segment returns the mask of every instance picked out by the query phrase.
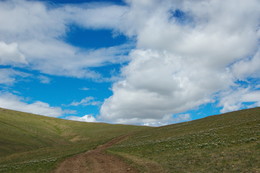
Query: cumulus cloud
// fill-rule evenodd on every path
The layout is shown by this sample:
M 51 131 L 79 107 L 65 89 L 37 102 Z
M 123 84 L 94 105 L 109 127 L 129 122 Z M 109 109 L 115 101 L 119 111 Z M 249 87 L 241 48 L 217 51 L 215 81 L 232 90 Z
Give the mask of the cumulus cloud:
M 121 118 L 123 119 L 118 119 L 112 123 L 127 124 L 132 124 L 148 126 L 163 126 L 169 124 L 173 124 L 188 121 L 192 120 L 189 114 L 183 114 L 175 115 L 167 114 L 169 115 L 165 115 L 161 118 L 160 119 L 156 118 L 151 118 L 147 116 L 147 118 L 141 118 L 143 117 L 137 118 L 138 117 L 132 118 L 127 118 L 129 119 Z
M 77 121 L 88 122 L 96 122 L 96 118 L 94 116 L 90 115 L 86 115 L 81 117 L 75 116 L 70 116 L 66 117 L 66 119 L 71 120 Z
M 24 55 L 20 52 L 18 48 L 18 44 L 17 43 L 13 43 L 7 44 L 4 42 L 0 41 L 0 64 L 3 65 L 13 64 L 14 65 L 27 64 L 27 62 Z
M 126 24 L 121 28 L 126 34 L 135 36 L 137 41 L 137 48 L 130 53 L 131 61 L 127 66 L 122 68 L 122 76 L 124 79 L 115 83 L 112 88 L 113 95 L 105 101 L 101 108 L 101 118 L 108 121 L 123 122 L 130 122 L 135 123 L 144 121 L 150 118 L 159 122 L 170 115 L 186 111 L 194 108 L 200 105 L 214 101 L 216 94 L 223 92 L 232 86 L 238 85 L 234 83 L 241 75 L 245 79 L 253 73 L 256 74 L 259 70 L 259 53 L 257 53 L 259 48 L 259 31 L 260 3 L 256 0 L 242 1 L 229 0 L 227 1 L 178 1 L 171 0 L 162 2 L 160 1 L 133 0 L 129 2 L 130 6 L 130 10 L 125 14 Z M 252 64 L 252 68 L 248 65 Z
M 258 48 L 258 51 L 253 57 L 249 58 L 243 59 L 239 61 L 232 66 L 232 72 L 233 72 L 235 77 L 241 80 L 247 80 L 245 79 L 249 76 L 256 78 L 260 78 L 260 51 Z
M 26 103 L 24 98 L 14 95 L 10 93 L 0 93 L 0 107 L 8 109 L 10 109 L 25 112 L 37 114 L 47 116 L 54 117 L 58 117 L 62 115 L 63 113 L 62 109 L 58 107 L 53 107 L 46 103 L 39 101 L 38 101 L 31 103 Z
M 52 6 L 49 4 L 35 1 L 17 0 L 12 0 L 8 1 L 0 1 L 0 64 L 13 66 L 20 65 L 24 67 L 40 71 L 44 73 L 55 75 L 70 76 L 81 78 L 92 78 L 97 79 L 102 78 L 102 75 L 88 69 L 91 67 L 98 67 L 113 63 L 120 63 L 126 61 L 125 53 L 129 50 L 129 45 L 123 45 L 93 50 L 85 50 L 71 45 L 67 43 L 63 39 L 69 31 L 69 25 L 75 24 L 87 29 L 99 28 L 100 29 L 112 29 L 116 27 L 120 21 L 119 17 L 125 12 L 126 7 L 109 4 L 101 4 L 95 5 L 87 4 L 78 6 L 74 5 Z M 99 8 L 96 6 L 102 6 Z
M 230 90 L 223 92 L 220 100 L 219 105 L 220 106 L 222 107 L 221 111 L 222 113 L 239 110 L 239 109 L 243 108 L 254 107 L 259 107 L 260 105 L 260 91 L 258 90 L 254 90 L 250 88 L 239 88 L 235 90 L 234 89 L 230 91 Z
M 243 107 L 243 101 L 250 100 L 258 104 L 257 99 L 253 98 L 247 94 L 237 103 L 226 98 L 233 98 L 232 94 L 225 94 L 228 90 L 236 96 L 241 92 L 238 80 L 247 81 L 248 77 L 259 79 L 259 35 L 260 4 L 258 0 L 229 0 L 225 1 L 205 0 L 191 1 L 167 0 L 163 1 L 155 0 L 127 0 L 128 6 L 108 4 L 61 5 L 55 7 L 43 2 L 20 0 L 12 0 L 8 1 L 0 1 L 0 65 L 20 66 L 36 70 L 47 74 L 97 79 L 101 81 L 102 75 L 89 69 L 93 67 L 98 67 L 113 63 L 119 63 L 130 61 L 126 66 L 121 69 L 122 73 L 112 87 L 113 95 L 105 100 L 101 108 L 99 118 L 105 121 L 122 123 L 157 124 L 174 121 L 172 115 L 187 111 L 206 103 L 212 102 L 219 98 L 224 111 L 237 109 Z M 133 50 L 131 45 L 123 45 L 99 49 L 83 50 L 67 43 L 63 40 L 69 30 L 69 24 L 74 24 L 87 29 L 111 29 L 116 32 L 122 33 L 136 39 L 136 46 Z M 12 83 L 15 78 L 10 73 L 2 72 L 2 83 Z M 92 98 L 86 98 L 80 101 L 71 103 L 73 105 L 90 105 L 94 103 Z M 132 49 L 130 56 L 125 55 Z M 186 114 L 181 115 L 188 119 Z M 235 86 L 235 90 L 229 89 Z

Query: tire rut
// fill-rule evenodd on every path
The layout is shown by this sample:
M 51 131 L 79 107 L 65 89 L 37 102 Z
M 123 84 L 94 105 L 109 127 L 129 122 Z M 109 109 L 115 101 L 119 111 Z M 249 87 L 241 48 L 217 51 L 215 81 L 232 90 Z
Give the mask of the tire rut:
M 138 171 L 137 170 L 126 163 L 119 158 L 111 154 L 105 153 L 105 150 L 110 147 L 124 140 L 128 137 L 128 135 L 124 135 L 113 139 L 110 141 L 104 144 L 97 147 L 96 149 L 85 152 L 66 159 L 52 172 L 57 173 L 138 173 Z

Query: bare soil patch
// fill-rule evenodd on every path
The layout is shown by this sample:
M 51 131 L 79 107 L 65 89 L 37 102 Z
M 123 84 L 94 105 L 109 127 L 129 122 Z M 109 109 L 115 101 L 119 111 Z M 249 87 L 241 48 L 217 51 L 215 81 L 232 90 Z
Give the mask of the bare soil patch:
M 76 155 L 65 160 L 54 170 L 54 173 L 137 173 L 138 171 L 134 168 L 129 165 L 119 158 L 113 155 L 106 153 L 105 150 L 110 147 L 122 141 L 128 137 L 129 136 L 120 136 L 122 137 L 117 137 L 103 145 L 99 146 L 95 149 L 87 152 Z

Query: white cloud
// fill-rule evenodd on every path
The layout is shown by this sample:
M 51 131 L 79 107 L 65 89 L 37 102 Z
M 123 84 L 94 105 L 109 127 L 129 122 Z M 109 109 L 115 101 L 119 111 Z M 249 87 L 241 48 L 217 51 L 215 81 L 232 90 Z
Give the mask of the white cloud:
M 97 28 L 115 29 L 119 28 L 121 24 L 122 20 L 122 18 L 127 11 L 128 11 L 128 7 L 126 6 L 122 6 L 105 3 L 104 4 L 100 3 L 88 3 L 90 4 L 81 5 L 82 9 L 76 6 L 70 6 L 68 5 L 64 7 L 64 12 L 68 15 L 69 15 L 70 19 L 78 24 L 87 28 L 92 28 L 99 29 Z
M 132 54 L 133 58 L 130 64 L 123 70 L 123 74 L 126 78 L 126 79 L 117 83 L 113 86 L 114 95 L 105 101 L 101 109 L 102 118 L 109 120 L 115 120 L 118 118 L 124 118 L 128 119 L 135 118 L 152 118 L 160 120 L 166 115 L 181 112 L 191 108 L 210 101 L 208 97 L 212 92 L 219 89 L 225 83 L 227 86 L 230 82 L 228 77 L 223 74 L 213 73 L 207 73 L 206 69 L 197 69 L 196 66 L 185 66 L 185 63 L 178 57 L 171 54 L 145 50 L 144 51 L 138 50 Z
M 30 74 L 26 73 L 11 69 L 7 68 L 4 68 L 0 69 L 0 84 L 9 85 L 10 85 L 14 84 L 17 80 L 18 77 L 23 78 L 30 76 Z
M 191 120 L 191 118 L 189 114 L 180 114 L 178 115 L 165 115 L 160 119 L 152 118 L 146 117 L 148 118 L 139 118 L 119 119 L 115 119 L 117 120 L 112 123 L 125 124 L 134 124 L 138 125 L 153 126 L 165 126 L 163 125 L 178 123 L 187 121 Z
M 3 68 L 1 69 L 0 70 L 0 84 L 1 84 L 9 86 L 14 84 L 15 83 L 19 81 L 28 81 L 26 82 L 33 80 L 38 79 L 40 83 L 47 84 L 51 82 L 51 79 L 48 77 L 44 75 L 35 75 L 20 71 L 16 69 L 8 68 Z
M 17 43 L 13 43 L 7 44 L 5 42 L 1 42 L 0 40 L 0 64 L 2 65 L 6 65 L 11 64 L 16 65 L 23 64 L 27 64 L 27 62 L 24 55 L 19 51 Z
M 241 80 L 244 80 L 249 76 L 256 78 L 260 78 L 260 50 L 258 50 L 258 52 L 250 59 L 243 59 L 240 61 L 236 63 L 232 66 L 232 72 L 233 72 L 235 77 Z
M 155 0 L 127 0 L 130 6 L 122 6 L 107 4 L 99 4 L 70 5 L 54 7 L 40 2 L 20 0 L 12 0 L 8 1 L 0 1 L 0 63 L 5 65 L 20 66 L 40 71 L 47 74 L 69 76 L 80 78 L 93 78 L 101 81 L 102 75 L 88 69 L 92 67 L 98 67 L 113 63 L 119 63 L 130 60 L 129 64 L 122 69 L 122 77 L 120 81 L 115 82 L 112 88 L 113 95 L 105 101 L 101 108 L 101 114 L 100 118 L 106 121 L 131 123 L 142 122 L 142 124 L 169 121 L 172 114 L 179 113 L 212 101 L 214 95 L 230 88 L 237 79 L 245 80 L 249 77 L 259 78 L 259 28 L 260 4 L 258 0 L 229 0 L 225 1 L 205 0 L 191 1 L 167 0 L 163 1 Z M 116 32 L 122 32 L 127 35 L 136 38 L 136 48 L 132 50 L 129 57 L 124 55 L 132 48 L 128 45 L 124 45 L 94 50 L 83 50 L 64 42 L 63 38 L 69 30 L 68 25 L 75 24 L 90 29 L 112 29 Z M 94 103 L 87 98 L 71 104 L 77 105 L 88 105 Z M 227 110 L 237 109 L 241 105 L 237 104 L 226 105 Z M 3 81 L 12 83 L 13 77 L 6 75 Z M 182 21 L 174 14 L 177 10 L 182 11 Z
M 245 1 L 241 0 L 216 1 L 212 0 L 208 1 L 161 1 L 132 0 L 130 3 L 130 9 L 125 16 L 125 22 L 121 29 L 126 33 L 130 35 L 135 35 L 137 40 L 137 48 L 130 54 L 131 60 L 130 64 L 122 69 L 122 76 L 124 79 L 115 83 L 112 88 L 113 95 L 105 101 L 101 108 L 101 118 L 108 121 L 123 122 L 135 122 L 149 119 L 150 118 L 159 122 L 164 119 L 166 115 L 176 114 L 196 107 L 202 104 L 212 102 L 216 93 L 220 93 L 233 85 L 240 73 L 246 78 L 259 69 L 259 56 L 256 52 L 259 47 L 259 31 L 260 3 L 256 0 Z M 178 17 L 174 17 L 171 13 L 178 9 L 182 11 L 190 21 L 186 23 L 180 23 Z M 236 66 L 246 66 L 244 72 L 240 72 L 236 70 Z M 245 64 L 244 60 L 252 56 L 252 62 Z M 235 65 L 242 61 L 243 65 Z M 253 65 L 251 70 L 249 66 L 250 63 Z
M 66 119 L 71 120 L 77 121 L 88 122 L 96 122 L 95 116 L 94 118 L 92 115 L 86 115 L 82 117 L 74 116 L 70 116 L 66 117 Z
M 78 102 L 75 101 L 70 104 L 72 106 L 79 106 L 80 105 L 85 106 L 89 106 L 89 105 L 93 106 L 97 106 L 101 104 L 101 102 L 97 101 L 96 102 L 94 97 L 87 97 Z
M 77 114 L 77 111 L 75 110 L 70 110 L 66 109 L 68 110 L 63 110 L 63 114 Z
M 235 90 L 228 90 L 222 93 L 221 99 L 219 103 L 219 106 L 223 107 L 221 110 L 222 113 L 227 112 L 239 110 L 241 108 L 259 107 L 260 105 L 260 91 L 258 90 L 256 90 L 256 91 L 249 88 L 239 88 Z M 246 103 L 249 103 L 247 106 Z
M 46 103 L 39 101 L 38 101 L 31 103 L 26 103 L 22 97 L 19 97 L 10 93 L 1 93 L 0 96 L 0 107 L 8 109 L 10 109 L 25 112 L 37 114 L 47 116 L 54 117 L 58 117 L 62 115 L 63 113 L 62 109 L 58 107 L 53 107 Z
M 32 65 L 32 68 L 39 70 L 44 73 L 55 75 L 70 76 L 81 78 L 91 78 L 98 79 L 102 77 L 101 75 L 95 72 L 88 69 L 90 67 L 97 67 L 106 65 L 112 63 L 116 63 L 126 61 L 125 55 L 123 55 L 129 47 L 127 46 L 120 46 L 107 48 L 103 48 L 96 50 L 81 51 L 81 50 L 72 46 L 66 44 L 59 41 L 47 41 L 49 42 L 41 41 L 28 41 L 30 42 L 25 42 L 21 45 L 21 49 L 24 51 Z
M 12 0 L 8 1 L 0 1 L 0 64 L 9 65 L 22 65 L 27 68 L 39 70 L 43 73 L 55 75 L 70 76 L 81 78 L 91 78 L 98 79 L 103 77 L 101 75 L 88 69 L 90 67 L 98 67 L 113 63 L 118 63 L 126 61 L 125 53 L 129 50 L 129 45 L 124 45 L 93 50 L 83 50 L 66 43 L 63 39 L 69 31 L 69 24 L 76 24 L 87 29 L 100 28 L 100 29 L 107 28 L 112 29 L 118 25 L 120 20 L 120 16 L 125 12 L 126 7 L 113 5 L 109 4 L 105 5 L 99 4 L 95 5 L 91 4 L 81 5 L 68 5 L 55 7 L 42 2 L 21 0 Z M 103 5 L 99 8 L 97 8 L 98 5 Z
M 48 77 L 43 75 L 39 75 L 38 78 L 39 79 L 41 83 L 45 84 L 49 84 L 51 81 L 52 80 Z

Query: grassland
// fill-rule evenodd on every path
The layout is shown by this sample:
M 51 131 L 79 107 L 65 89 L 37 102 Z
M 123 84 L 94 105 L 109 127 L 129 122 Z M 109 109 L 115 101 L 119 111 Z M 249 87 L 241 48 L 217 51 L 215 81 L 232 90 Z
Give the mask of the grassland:
M 128 140 L 116 145 L 109 149 L 109 152 L 116 154 L 124 158 L 133 163 L 144 172 L 224 172 L 260 172 L 260 143 L 259 139 L 260 135 L 260 108 L 256 108 L 218 115 L 217 115 L 194 121 L 177 124 L 144 130 L 132 135 Z
M 147 127 L 130 126 L 122 125 L 113 125 L 98 123 L 92 123 L 78 122 L 40 116 L 31 114 L 8 110 L 4 109 L 0 109 L 0 172 L 35 172 L 39 173 L 44 172 L 49 172 L 61 161 L 65 158 L 73 155 L 79 153 L 95 148 L 95 147 L 108 141 L 115 137 L 125 134 L 134 132 L 143 129 L 147 129 Z
M 136 167 L 142 172 L 239 172 L 260 172 L 260 139 L 260 107 L 251 109 L 207 117 L 203 119 L 161 127 L 154 128 L 122 125 L 113 125 L 98 123 L 85 123 L 52 118 L 3 109 L 0 109 L 0 172 L 50 172 L 61 161 L 68 157 L 94 148 L 118 136 L 131 133 L 132 135 L 126 140 L 108 149 L 107 152 L 117 155 Z

